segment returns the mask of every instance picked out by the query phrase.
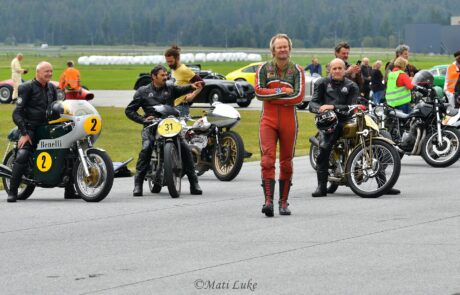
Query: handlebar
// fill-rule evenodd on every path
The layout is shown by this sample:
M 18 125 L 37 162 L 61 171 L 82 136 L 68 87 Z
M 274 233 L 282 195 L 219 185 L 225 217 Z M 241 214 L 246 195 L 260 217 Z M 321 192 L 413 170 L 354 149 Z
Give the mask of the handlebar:
M 67 128 L 67 127 L 72 125 L 75 123 L 71 122 L 66 122 L 68 123 L 65 123 L 62 125 L 55 127 L 50 130 L 50 133 L 54 133 L 57 130 Z

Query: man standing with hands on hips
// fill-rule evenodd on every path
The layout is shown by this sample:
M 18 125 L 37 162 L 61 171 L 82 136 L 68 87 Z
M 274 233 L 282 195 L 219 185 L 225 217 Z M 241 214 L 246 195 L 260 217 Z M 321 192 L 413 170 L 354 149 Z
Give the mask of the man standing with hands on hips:
M 294 155 L 297 132 L 297 126 L 296 105 L 302 102 L 304 95 L 304 87 L 305 79 L 303 69 L 290 61 L 290 53 L 292 49 L 292 42 L 286 34 L 276 34 L 270 41 L 270 49 L 274 60 L 261 65 L 256 73 L 255 91 L 257 98 L 263 102 L 263 106 L 260 123 L 259 139 L 261 152 L 261 163 L 262 185 L 265 201 L 262 211 L 268 218 L 274 216 L 273 199 L 275 184 L 275 166 L 277 141 L 280 145 L 280 158 L 279 191 L 280 195 L 279 204 L 279 215 L 291 215 L 289 205 L 287 201 L 292 180 L 293 168 L 292 160 Z

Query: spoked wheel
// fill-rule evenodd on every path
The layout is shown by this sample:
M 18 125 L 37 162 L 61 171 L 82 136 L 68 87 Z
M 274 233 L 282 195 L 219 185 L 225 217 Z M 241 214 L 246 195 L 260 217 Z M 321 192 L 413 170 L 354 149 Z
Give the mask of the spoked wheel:
M 364 198 L 376 198 L 386 193 L 389 189 L 393 187 L 399 177 L 401 166 L 399 154 L 393 146 L 382 140 L 374 140 L 371 147 L 366 146 L 365 148 L 361 145 L 352 152 L 346 167 L 347 179 L 348 184 L 354 193 Z
M 85 176 L 83 165 L 79 159 L 73 169 L 73 174 L 76 191 L 80 195 L 82 199 L 88 202 L 98 202 L 104 199 L 109 193 L 113 185 L 114 175 L 113 164 L 110 158 L 106 152 L 99 150 L 89 150 L 87 153 L 89 176 Z
M 20 200 L 25 200 L 30 197 L 33 192 L 35 188 L 35 185 L 30 184 L 26 184 L 22 182 L 19 184 L 17 199 Z M 12 149 L 7 155 L 3 163 L 6 166 L 12 169 L 15 157 L 15 153 Z M 9 194 L 10 190 L 10 179 L 5 177 L 3 177 L 2 182 L 3 182 L 3 186 L 7 194 Z
M 445 127 L 442 131 L 442 143 L 438 143 L 438 134 L 439 133 L 435 132 L 426 137 L 426 138 L 422 144 L 421 156 L 428 164 L 434 167 L 447 167 L 455 163 L 459 159 L 460 155 L 460 149 L 459 145 L 460 141 L 460 132 L 456 128 L 452 127 Z
M 214 102 L 218 102 L 222 101 L 222 91 L 216 88 L 210 91 L 208 97 L 211 107 Z
M 167 142 L 164 147 L 164 172 L 165 182 L 168 188 L 169 193 L 172 198 L 179 198 L 181 191 L 181 180 L 182 172 L 181 165 L 179 162 L 179 155 L 176 146 L 173 142 Z
M 212 164 L 214 173 L 219 180 L 224 181 L 230 181 L 234 179 L 239 173 L 242 167 L 244 159 L 244 144 L 242 139 L 238 133 L 231 131 L 227 132 L 223 133 L 220 140 L 221 154 L 219 155 L 218 149 L 219 148 L 215 147 L 213 154 Z

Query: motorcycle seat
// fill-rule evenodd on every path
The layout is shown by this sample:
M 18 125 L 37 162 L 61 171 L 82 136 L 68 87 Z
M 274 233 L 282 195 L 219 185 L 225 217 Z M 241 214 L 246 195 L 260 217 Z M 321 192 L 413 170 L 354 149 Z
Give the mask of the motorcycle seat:
M 400 110 L 395 109 L 395 113 L 396 117 L 401 119 L 405 119 L 409 118 L 410 114 L 407 114 Z

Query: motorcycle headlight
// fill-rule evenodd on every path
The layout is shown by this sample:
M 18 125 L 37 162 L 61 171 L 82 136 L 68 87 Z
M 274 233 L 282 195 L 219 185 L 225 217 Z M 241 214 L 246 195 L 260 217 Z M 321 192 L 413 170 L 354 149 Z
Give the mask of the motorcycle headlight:
M 383 117 L 384 113 L 384 107 L 382 106 L 376 106 L 374 109 L 374 114 L 378 117 Z

